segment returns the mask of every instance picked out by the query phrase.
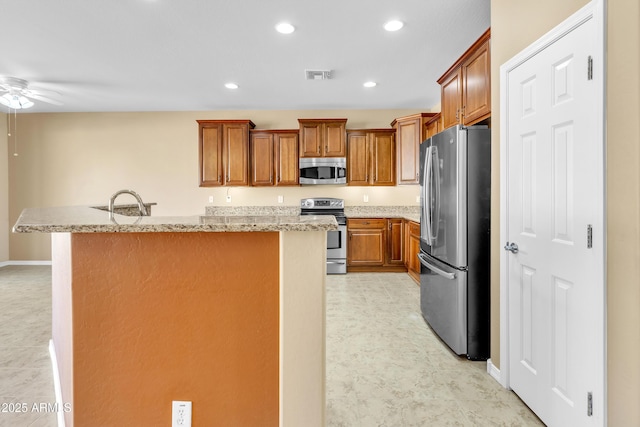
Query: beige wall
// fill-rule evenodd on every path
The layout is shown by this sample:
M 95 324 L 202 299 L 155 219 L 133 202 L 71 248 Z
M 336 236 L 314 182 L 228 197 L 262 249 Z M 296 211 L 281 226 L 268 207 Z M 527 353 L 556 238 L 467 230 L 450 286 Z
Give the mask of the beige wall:
M 324 186 L 284 188 L 256 188 L 248 187 L 198 188 L 198 146 L 197 119 L 249 118 L 262 129 L 298 129 L 297 119 L 305 117 L 346 117 L 348 128 L 366 128 L 389 127 L 394 118 L 419 112 L 415 110 L 347 110 L 343 111 L 246 111 L 200 112 L 110 113 L 19 114 L 20 134 L 19 157 L 10 159 L 10 224 L 14 224 L 22 209 L 27 207 L 104 204 L 115 191 L 125 188 L 136 190 L 145 201 L 158 203 L 151 212 L 155 215 L 195 215 L 203 213 L 211 195 L 215 205 L 277 205 L 277 195 L 284 195 L 284 205 L 297 205 L 302 197 L 325 196 L 344 198 L 349 205 L 363 205 L 363 195 L 369 195 L 369 205 L 417 205 L 418 186 L 403 186 L 380 188 L 364 187 Z M 10 239 L 10 259 L 15 260 L 50 260 L 50 236 L 37 234 L 11 234 Z M 133 201 L 124 195 L 118 202 Z M 233 198 L 230 204 L 225 201 L 227 193 Z
M 9 152 L 7 134 L 7 115 L 0 112 L 0 264 L 9 260 L 9 197 L 8 170 L 8 160 Z
M 640 352 L 640 227 L 640 14 L 640 6 L 637 0 L 609 0 L 607 6 L 607 85 L 606 117 L 607 199 L 606 206 L 607 228 L 607 358 L 608 426 L 613 427 L 640 425 L 640 366 L 637 356 Z M 493 182 L 493 199 L 492 229 L 499 230 L 499 107 L 499 69 L 502 64 L 588 2 L 584 0 L 543 0 L 536 2 L 520 0 L 492 0 L 492 66 Z M 492 361 L 499 366 L 500 341 L 499 336 L 499 257 L 502 240 L 497 232 L 492 235 Z

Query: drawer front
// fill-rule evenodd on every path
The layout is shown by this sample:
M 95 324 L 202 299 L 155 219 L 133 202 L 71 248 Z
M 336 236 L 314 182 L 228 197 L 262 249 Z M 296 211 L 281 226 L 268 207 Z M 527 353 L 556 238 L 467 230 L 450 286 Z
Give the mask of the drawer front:
M 365 229 L 369 228 L 374 229 L 384 229 L 386 226 L 386 219 L 372 218 L 358 218 L 356 219 L 347 219 L 347 225 L 348 229 L 354 228 L 355 229 Z

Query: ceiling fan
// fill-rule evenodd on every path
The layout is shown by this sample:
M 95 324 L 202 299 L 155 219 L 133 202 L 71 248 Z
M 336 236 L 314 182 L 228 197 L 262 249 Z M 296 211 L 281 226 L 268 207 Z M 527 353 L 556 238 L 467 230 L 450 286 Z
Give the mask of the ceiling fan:
M 33 89 L 29 87 L 29 82 L 25 80 L 13 77 L 5 76 L 0 76 L 0 104 L 4 105 L 15 110 L 29 108 L 34 105 L 33 99 L 56 105 L 63 105 L 63 103 L 45 96 L 43 93 L 61 95 L 53 91 L 38 89 Z

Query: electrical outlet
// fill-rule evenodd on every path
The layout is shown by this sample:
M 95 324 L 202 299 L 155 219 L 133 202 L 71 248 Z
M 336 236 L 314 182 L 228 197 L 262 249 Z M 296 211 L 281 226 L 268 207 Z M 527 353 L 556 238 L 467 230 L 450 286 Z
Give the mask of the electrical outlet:
M 213 196 L 209 196 L 208 201 L 210 202 L 208 203 L 213 203 L 214 199 L 214 198 Z
M 364 195 L 363 197 L 363 201 L 366 203 L 370 202 L 369 201 L 369 199 L 368 195 Z
M 226 201 L 227 203 L 231 203 L 231 196 L 229 195 L 226 196 Z
M 278 195 L 278 199 L 277 197 L 278 203 L 283 203 L 284 199 L 282 195 Z
M 192 409 L 192 401 L 172 401 L 172 427 L 191 427 Z
M 420 196 L 416 196 L 416 203 L 420 203 Z

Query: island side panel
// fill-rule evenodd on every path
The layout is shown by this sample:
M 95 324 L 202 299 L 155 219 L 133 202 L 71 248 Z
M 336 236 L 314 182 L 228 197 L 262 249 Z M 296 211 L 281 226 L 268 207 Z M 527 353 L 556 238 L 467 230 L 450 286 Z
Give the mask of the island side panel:
M 51 238 L 52 244 L 52 252 L 55 256 L 52 266 L 52 339 L 56 358 L 58 375 L 60 382 L 60 390 L 61 396 L 56 396 L 57 400 L 62 397 L 60 404 L 73 403 L 74 399 L 73 388 L 73 365 L 72 316 L 71 303 L 72 299 L 71 288 L 71 233 L 53 233 Z M 65 426 L 72 426 L 72 413 L 64 411 Z
M 305 232 L 280 232 L 281 303 L 281 358 L 280 423 L 281 427 L 324 427 L 325 423 L 325 298 L 327 231 Z
M 279 232 L 257 232 L 253 233 L 108 233 L 72 235 L 73 347 L 74 425 L 169 425 L 172 399 L 193 401 L 193 425 L 221 426 L 242 425 L 274 426 L 278 424 L 279 348 Z

